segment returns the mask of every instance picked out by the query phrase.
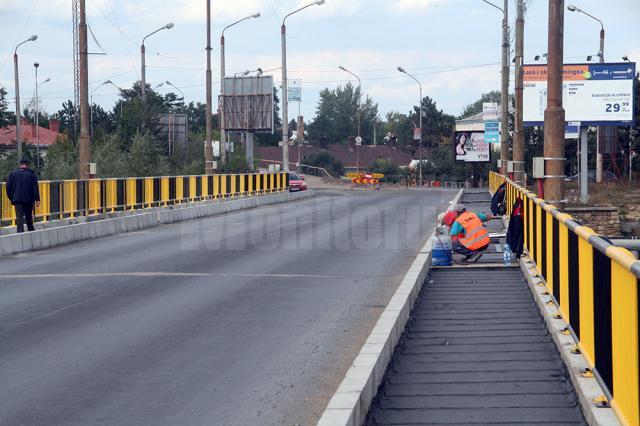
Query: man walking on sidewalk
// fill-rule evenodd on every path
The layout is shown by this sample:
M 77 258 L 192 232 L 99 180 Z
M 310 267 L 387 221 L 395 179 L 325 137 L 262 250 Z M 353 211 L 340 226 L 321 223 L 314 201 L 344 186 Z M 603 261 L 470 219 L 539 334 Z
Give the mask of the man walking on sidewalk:
M 39 207 L 40 201 L 39 189 L 37 177 L 33 171 L 29 169 L 29 161 L 26 159 L 21 159 L 19 168 L 10 173 L 7 182 L 6 188 L 8 197 L 15 208 L 16 216 L 17 232 L 20 233 L 24 232 L 24 225 L 26 221 L 28 231 L 34 231 L 33 218 L 33 214 L 34 204 Z

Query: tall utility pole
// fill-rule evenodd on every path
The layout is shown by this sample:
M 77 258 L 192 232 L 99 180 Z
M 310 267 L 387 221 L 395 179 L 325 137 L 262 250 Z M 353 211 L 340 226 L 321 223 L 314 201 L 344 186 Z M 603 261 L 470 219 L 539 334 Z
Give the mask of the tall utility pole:
M 18 161 L 22 160 L 22 148 L 21 125 L 20 97 L 19 90 L 19 75 L 18 56 L 17 51 L 19 47 L 23 44 L 37 39 L 37 35 L 32 35 L 31 37 L 16 45 L 14 52 L 14 72 L 15 92 L 16 114 L 16 141 Z
M 509 158 L 509 98 L 508 94 L 509 88 L 509 67 L 510 45 L 509 38 L 508 15 L 508 0 L 504 0 L 502 28 L 502 73 L 501 102 L 501 128 L 501 158 L 500 171 L 505 176 L 507 172 L 507 162 Z
M 419 143 L 419 170 L 418 187 L 422 187 L 422 155 L 423 135 L 422 122 L 423 110 L 422 106 L 423 102 L 423 90 L 421 82 L 413 75 L 409 73 L 402 67 L 397 67 L 398 71 L 405 74 L 414 80 L 419 86 L 419 131 L 420 133 L 418 141 Z
M 524 157 L 524 138 L 523 115 L 523 80 L 522 69 L 524 53 L 523 54 L 524 44 L 524 7 L 523 0 L 517 0 L 516 38 L 515 55 L 515 121 L 513 143 L 513 161 L 514 181 L 521 185 L 525 185 L 524 178 L 524 168 L 525 164 Z
M 146 62 L 145 58 L 146 54 L 145 42 L 147 38 L 156 33 L 165 29 L 169 29 L 173 28 L 174 24 L 173 23 L 169 23 L 164 26 L 146 35 L 142 40 L 140 51 L 141 53 L 141 98 L 143 105 L 143 109 L 146 98 Z
M 79 19 L 79 72 L 80 104 L 80 127 L 79 150 L 79 179 L 88 179 L 90 175 L 89 171 L 90 151 L 89 118 L 88 91 L 88 54 L 87 31 L 86 17 L 85 0 L 80 0 Z
M 564 143 L 565 111 L 562 104 L 563 33 L 564 23 L 564 0 L 549 0 L 548 59 L 548 90 L 547 105 L 544 116 L 544 148 L 545 166 L 544 195 L 548 202 L 562 208 L 564 201 L 564 170 L 565 160 Z
M 206 48 L 207 54 L 206 85 L 206 110 L 205 161 L 205 174 L 209 175 L 214 173 L 213 162 L 212 131 L 212 82 L 211 59 L 211 0 L 207 0 L 206 10 L 207 16 L 207 44 Z
M 358 80 L 358 101 L 356 117 L 357 117 L 357 128 L 356 151 L 356 155 L 357 161 L 356 166 L 356 171 L 359 172 L 359 156 L 360 144 L 362 143 L 361 134 L 361 106 L 362 90 L 361 81 L 360 77 L 343 66 L 339 66 L 338 68 L 346 72 L 354 77 Z

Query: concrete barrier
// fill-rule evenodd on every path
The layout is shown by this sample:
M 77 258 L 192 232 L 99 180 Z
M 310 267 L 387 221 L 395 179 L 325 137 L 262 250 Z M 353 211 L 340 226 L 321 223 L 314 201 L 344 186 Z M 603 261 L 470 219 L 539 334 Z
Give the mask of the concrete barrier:
M 162 225 L 211 216 L 246 209 L 308 198 L 315 195 L 313 190 L 292 193 L 281 192 L 225 201 L 211 201 L 183 207 L 172 206 L 171 208 L 155 209 L 151 211 L 141 211 L 137 214 L 129 214 L 118 217 L 100 220 L 94 220 L 18 234 L 12 234 L 0 236 L 0 255 L 7 256 L 25 252 L 47 249 L 75 242 L 103 237 L 120 233 L 131 232 Z

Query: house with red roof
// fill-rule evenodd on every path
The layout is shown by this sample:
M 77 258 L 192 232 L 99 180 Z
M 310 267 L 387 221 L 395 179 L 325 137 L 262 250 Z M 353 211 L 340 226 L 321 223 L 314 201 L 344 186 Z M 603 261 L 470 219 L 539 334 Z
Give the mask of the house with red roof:
M 51 146 L 55 143 L 58 137 L 65 137 L 63 134 L 59 133 L 60 121 L 52 119 L 49 122 L 49 129 L 38 125 L 39 129 L 35 124 L 29 123 L 23 116 L 21 124 L 21 137 L 24 143 L 35 146 L 39 145 L 40 149 L 45 152 Z M 9 148 L 16 148 L 16 125 L 11 125 L 5 128 L 0 128 L 0 147 Z

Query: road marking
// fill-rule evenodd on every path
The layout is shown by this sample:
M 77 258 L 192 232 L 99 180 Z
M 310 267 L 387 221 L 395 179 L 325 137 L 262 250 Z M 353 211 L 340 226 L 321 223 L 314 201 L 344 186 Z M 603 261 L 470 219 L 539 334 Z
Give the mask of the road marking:
M 0 280 L 15 279 L 61 278 L 89 278 L 112 277 L 210 277 L 230 277 L 263 278 L 305 278 L 328 279 L 365 278 L 395 278 L 390 276 L 342 275 L 325 275 L 303 274 L 280 274 L 246 273 L 210 273 L 154 272 L 114 272 L 112 273 L 57 273 L 35 274 L 26 274 L 0 275 Z

